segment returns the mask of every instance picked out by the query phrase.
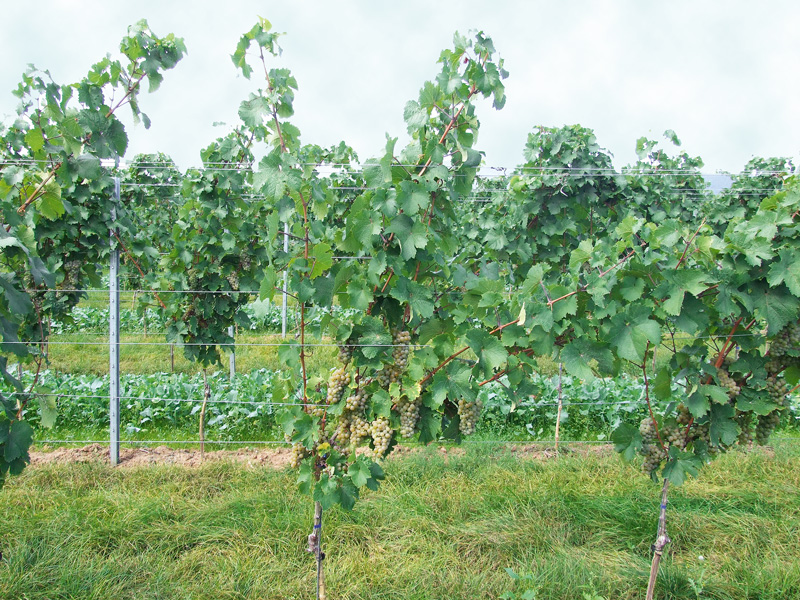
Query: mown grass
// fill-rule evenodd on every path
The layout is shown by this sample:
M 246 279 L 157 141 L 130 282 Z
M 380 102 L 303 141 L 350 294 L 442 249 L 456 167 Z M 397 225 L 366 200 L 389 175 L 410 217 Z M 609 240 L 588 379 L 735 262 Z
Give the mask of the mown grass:
M 145 335 L 123 335 L 121 337 L 120 358 L 120 369 L 121 373 L 144 374 L 158 372 L 199 373 L 203 369 L 196 363 L 185 358 L 181 346 L 174 346 L 173 353 L 163 334 Z M 108 337 L 99 335 L 73 334 L 54 335 L 49 349 L 49 368 L 63 372 L 103 375 L 109 372 L 109 356 Z M 279 370 L 285 367 L 278 358 L 278 345 L 284 341 L 280 334 L 241 334 L 236 337 L 236 372 L 247 372 L 261 368 Z M 311 373 L 327 373 L 329 368 L 335 364 L 337 348 L 329 342 L 307 348 L 307 367 Z M 228 354 L 222 353 L 222 362 L 210 369 L 228 371 Z M 310 344 L 320 344 L 318 340 L 306 340 Z
M 609 454 L 570 454 L 546 461 L 510 455 L 505 447 L 470 446 L 465 452 L 431 449 L 386 461 L 387 480 L 378 492 L 365 492 L 353 513 L 333 509 L 325 513 L 324 536 L 329 597 L 340 599 L 425 599 L 496 598 L 506 591 L 536 590 L 536 599 L 643 598 L 658 510 L 660 488 Z M 101 464 L 37 465 L 9 482 L 0 494 L 0 597 L 9 599 L 114 598 L 204 599 L 313 598 L 313 561 L 304 551 L 306 535 L 311 532 L 312 501 L 296 492 L 291 473 L 214 462 L 196 470 L 171 466 L 114 469 Z M 672 541 L 658 584 L 657 598 L 777 599 L 800 598 L 800 450 L 788 444 L 773 451 L 735 452 L 718 459 L 695 480 L 671 491 L 668 526 Z M 518 585 L 505 572 L 506 567 L 531 578 Z

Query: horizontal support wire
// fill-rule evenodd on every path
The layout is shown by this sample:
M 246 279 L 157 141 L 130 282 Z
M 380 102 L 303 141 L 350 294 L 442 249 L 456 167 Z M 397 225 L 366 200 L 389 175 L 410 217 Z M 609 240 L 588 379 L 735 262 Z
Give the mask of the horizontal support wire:
M 242 441 L 218 440 L 205 440 L 202 442 L 199 440 L 120 440 L 120 444 L 162 444 L 166 445 L 183 444 L 201 444 L 199 443 L 212 444 L 271 445 L 292 445 L 292 442 L 278 441 L 258 441 L 254 440 Z M 112 443 L 108 440 L 34 440 L 34 444 L 96 444 L 107 445 Z
M 462 440 L 461 444 L 512 445 L 554 445 L 556 440 L 467 440 Z M 247 440 L 238 441 L 224 440 L 206 440 L 202 442 L 208 444 L 231 445 L 273 445 L 290 446 L 293 442 L 279 441 Z M 148 444 L 178 445 L 191 444 L 200 444 L 201 440 L 120 440 L 121 444 L 141 445 Z M 110 440 L 46 440 L 34 440 L 34 444 L 91 444 L 108 445 Z M 608 440 L 558 440 L 558 444 L 585 445 L 610 445 L 614 442 Z M 800 443 L 800 438 L 786 437 L 774 438 L 774 442 L 787 443 Z M 414 446 L 426 446 L 420 442 L 404 442 L 403 445 Z M 448 441 L 440 441 L 439 444 L 448 444 Z
M 324 408 L 332 405 L 326 404 L 272 402 L 267 400 L 259 401 L 243 401 L 211 398 L 206 401 L 209 403 L 243 405 L 290 406 L 316 407 Z M 54 391 L 50 393 L 33 392 L 29 393 L 11 392 L 8 396 L 30 396 L 43 397 L 56 396 L 60 398 L 109 399 L 111 396 L 105 395 L 65 394 Z M 639 404 L 646 404 L 644 399 L 635 400 L 606 402 L 600 402 L 586 401 L 578 402 L 562 401 L 562 406 L 609 406 Z M 145 400 L 155 402 L 174 402 L 203 403 L 203 399 L 168 398 L 156 397 L 124 396 L 119 396 L 120 399 L 133 400 Z M 520 405 L 529 408 L 535 408 L 553 406 L 559 406 L 558 402 L 533 402 Z M 198 388 L 198 392 L 202 391 Z
M 481 165 L 478 169 L 505 173 L 522 171 L 545 172 L 576 172 L 580 174 L 617 175 L 653 175 L 657 176 L 688 175 L 707 177 L 748 177 L 790 175 L 794 173 L 794 169 L 776 170 L 758 170 L 729 172 L 721 171 L 711 173 L 677 169 L 645 168 L 629 165 L 618 168 L 607 167 L 553 166 L 517 165 L 513 166 Z M 184 174 L 175 164 L 152 162 L 132 162 L 124 164 L 118 169 L 104 166 L 101 168 L 123 174 L 127 170 L 169 170 Z M 314 163 L 298 163 L 298 166 L 309 166 L 327 170 L 334 169 L 344 173 L 362 173 L 366 169 L 383 168 L 378 164 Z M 210 162 L 200 166 L 189 167 L 186 171 L 236 171 L 245 173 L 253 172 L 253 164 L 238 165 L 224 162 Z M 18 158 L 1 160 L 0 166 L 52 165 L 52 161 L 46 159 Z M 423 169 L 426 164 L 413 164 L 393 163 L 391 167 L 414 169 Z M 458 169 L 462 165 L 437 165 L 452 169 Z
M 416 344 L 346 344 L 324 343 L 260 343 L 238 342 L 227 343 L 213 342 L 206 343 L 196 342 L 132 342 L 120 342 L 120 345 L 137 346 L 173 346 L 177 347 L 188 346 L 218 346 L 222 348 L 259 347 L 320 347 L 343 348 L 359 348 L 363 347 L 374 348 L 393 348 L 397 347 L 413 349 L 428 348 L 432 346 Z M 13 341 L 3 342 L 3 345 L 85 345 L 89 346 L 96 345 L 108 346 L 108 342 L 96 341 Z
M 414 349 L 427 348 L 432 347 L 426 344 L 347 344 L 325 343 L 308 343 L 304 344 L 296 343 L 258 342 L 205 343 L 197 342 L 148 342 L 122 341 L 119 345 L 168 346 L 209 346 L 216 345 L 224 348 L 229 347 L 312 347 L 377 348 L 385 347 L 389 348 L 400 347 Z M 722 333 L 718 335 L 698 336 L 662 336 L 662 343 L 674 340 L 679 341 L 707 339 L 764 337 L 760 333 L 727 334 Z M 46 343 L 52 345 L 107 345 L 109 342 L 76 340 L 74 341 L 12 341 L 2 342 L 6 345 L 38 345 Z M 80 333 L 68 333 L 56 335 L 83 335 Z M 142 333 L 132 333 L 124 335 L 146 335 Z M 151 335 L 161 335 L 159 334 L 147 334 Z M 104 335 L 99 333 L 94 335 Z

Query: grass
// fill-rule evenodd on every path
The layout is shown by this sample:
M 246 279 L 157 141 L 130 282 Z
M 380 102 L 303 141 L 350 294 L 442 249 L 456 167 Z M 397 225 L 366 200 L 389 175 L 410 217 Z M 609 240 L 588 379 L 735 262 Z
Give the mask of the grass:
M 159 372 L 198 373 L 202 370 L 198 364 L 185 358 L 180 347 L 175 345 L 173 355 L 164 334 L 144 335 L 122 335 L 121 336 L 120 361 L 121 373 L 144 374 Z M 107 336 L 82 334 L 53 335 L 49 354 L 50 368 L 62 372 L 103 375 L 109 373 L 108 340 Z M 261 368 L 277 370 L 283 368 L 278 356 L 278 345 L 284 341 L 281 335 L 251 334 L 239 334 L 236 338 L 236 368 L 238 372 L 247 372 Z M 314 346 L 307 350 L 308 356 L 307 364 L 310 372 L 326 372 L 334 364 L 337 350 L 333 345 Z M 223 353 L 222 363 L 211 370 L 228 370 L 228 355 Z M 319 343 L 307 339 L 307 343 Z
M 609 454 L 568 455 L 549 461 L 519 458 L 500 447 L 469 446 L 465 452 L 431 449 L 387 461 L 388 479 L 377 492 L 365 492 L 353 513 L 333 509 L 325 513 L 324 536 L 329 597 L 345 599 L 425 599 L 496 598 L 508 591 L 535 590 L 537 599 L 630 599 L 643 597 L 658 512 L 659 488 Z M 21 476 L 9 481 L 0 496 L 0 597 L 9 599 L 126 598 L 188 599 L 313 598 L 313 562 L 304 550 L 313 511 L 311 499 L 298 495 L 289 472 L 211 463 L 195 470 L 170 466 L 116 469 L 100 464 L 57 464 L 31 467 Z M 787 444 L 772 451 L 732 452 L 705 469 L 700 478 L 671 491 L 668 527 L 673 540 L 660 574 L 657 598 L 779 599 L 800 597 L 800 448 Z M 507 567 L 530 578 L 517 583 L 504 572 Z

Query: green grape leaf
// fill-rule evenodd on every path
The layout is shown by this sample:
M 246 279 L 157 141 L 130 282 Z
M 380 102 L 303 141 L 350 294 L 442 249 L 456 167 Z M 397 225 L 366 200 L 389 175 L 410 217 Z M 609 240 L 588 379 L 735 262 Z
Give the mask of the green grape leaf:
M 297 482 L 299 490 L 302 494 L 310 495 L 314 486 L 314 475 L 312 466 L 310 461 L 303 461 L 300 466 L 298 474 Z
M 4 277 L 5 274 L 0 274 L 0 287 L 2 289 L 10 311 L 18 315 L 24 315 L 31 311 L 33 307 L 30 297 L 26 292 L 18 290 L 13 284 Z
M 53 394 L 50 389 L 44 386 L 39 386 L 37 389 L 38 396 L 39 412 L 41 426 L 45 428 L 50 429 L 54 426 L 58 415 L 57 400 L 57 396 Z
M 467 333 L 467 342 L 470 348 L 478 358 L 478 366 L 483 372 L 484 376 L 488 378 L 492 375 L 493 370 L 502 366 L 508 358 L 508 352 L 502 344 L 497 338 L 485 331 L 477 329 L 474 329 Z
M 588 382 L 594 379 L 595 375 L 590 365 L 591 361 L 595 361 L 599 370 L 603 372 L 609 372 L 613 367 L 613 356 L 611 352 L 606 346 L 583 339 L 578 339 L 572 341 L 561 350 L 560 357 L 568 373 Z
M 347 480 L 343 480 L 341 485 L 339 502 L 343 509 L 347 511 L 352 511 L 359 496 L 359 494 L 357 487 Z
M 721 443 L 725 445 L 731 445 L 735 443 L 740 432 L 740 428 L 733 418 L 735 414 L 734 407 L 729 404 L 713 404 L 711 407 L 710 434 L 710 440 L 712 445 L 718 445 Z
M 312 248 L 311 257 L 312 268 L 309 274 L 309 278 L 315 279 L 333 266 L 333 255 L 330 244 L 324 243 L 319 243 Z
M 623 423 L 612 432 L 611 439 L 615 446 L 615 451 L 621 454 L 626 461 L 631 461 L 642 447 L 643 438 L 638 428 L 630 424 Z
M 675 486 L 679 486 L 683 484 L 688 476 L 695 477 L 699 474 L 699 470 L 703 464 L 699 457 L 690 452 L 683 452 L 673 445 L 669 451 L 669 456 L 662 472 L 662 476 Z
M 336 478 L 330 477 L 327 473 L 323 473 L 319 481 L 314 488 L 313 495 L 313 499 L 321 504 L 324 510 L 328 510 L 337 504 L 341 504 L 342 496 L 341 487 Z
M 438 439 L 441 432 L 441 420 L 440 415 L 424 404 L 420 406 L 419 419 L 417 425 L 419 432 L 419 441 L 423 444 L 427 444 Z
M 28 454 L 28 450 L 32 442 L 33 436 L 33 429 L 27 422 L 14 420 L 0 424 L 0 443 L 5 444 L 4 457 L 7 462 L 11 462 L 21 458 L 27 462 Z
M 628 312 L 615 315 L 611 320 L 609 335 L 609 341 L 619 357 L 635 362 L 641 362 L 644 358 L 645 351 L 648 345 L 655 346 L 660 342 L 660 328 L 657 322 L 650 319 L 651 313 L 643 306 L 634 306 Z
M 800 300 L 797 298 L 786 293 L 779 289 L 771 289 L 756 299 L 756 313 L 767 321 L 768 328 L 767 335 L 772 336 L 776 334 L 790 322 L 797 318 L 797 314 L 800 307 Z
M 779 252 L 779 261 L 772 263 L 768 277 L 768 282 L 770 286 L 775 287 L 783 282 L 795 296 L 800 296 L 800 253 L 795 249 L 784 249 Z

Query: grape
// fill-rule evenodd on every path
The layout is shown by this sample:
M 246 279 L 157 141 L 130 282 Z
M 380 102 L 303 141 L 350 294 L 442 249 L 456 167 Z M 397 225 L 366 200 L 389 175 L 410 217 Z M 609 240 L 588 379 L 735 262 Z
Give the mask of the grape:
M 291 448 L 290 461 L 290 465 L 294 468 L 298 468 L 304 459 L 311 455 L 309 451 L 300 443 L 293 443 Z M 291 441 L 290 436 L 286 435 L 284 439 L 288 442 Z
M 398 404 L 401 418 L 400 433 L 402 437 L 409 438 L 413 436 L 415 432 L 417 422 L 419 418 L 420 403 L 419 399 L 412 401 L 408 401 L 407 399 Z
M 464 435 L 468 435 L 474 433 L 481 410 L 481 404 L 478 400 L 472 401 L 466 401 L 465 399 L 461 398 L 458 403 L 458 413 L 460 417 L 459 428 L 460 432 Z
M 355 415 L 350 423 L 350 444 L 354 446 L 358 446 L 362 440 L 369 436 L 371 432 L 370 424 L 360 416 Z
M 193 268 L 188 271 L 187 278 L 187 284 L 190 291 L 194 291 L 199 290 L 200 286 L 200 279 L 196 269 Z
M 393 364 L 384 366 L 378 373 L 376 377 L 380 385 L 386 389 L 393 383 L 397 382 L 405 371 L 408 363 L 408 359 L 410 352 L 409 343 L 411 339 L 411 334 L 407 331 L 399 331 L 393 333 L 393 340 L 394 348 L 392 354 Z
M 240 283 L 238 275 L 236 272 L 232 272 L 226 277 L 233 291 L 238 291 Z
M 354 349 L 353 346 L 343 345 L 338 345 L 338 351 L 339 349 L 338 358 L 339 362 L 346 365 L 352 359 Z
M 383 457 L 386 453 L 390 444 L 393 432 L 388 419 L 384 417 L 379 417 L 371 424 L 369 432 L 373 441 L 373 457 L 377 459 Z
M 726 369 L 719 368 L 717 372 L 717 380 L 719 385 L 727 390 L 728 395 L 732 399 L 739 395 L 741 388 L 733 379 Z
M 752 421 L 753 413 L 747 412 L 737 411 L 736 420 L 741 430 L 738 439 L 738 443 L 745 446 L 753 441 Z
M 345 409 L 351 411 L 356 412 L 363 411 L 366 406 L 367 400 L 367 395 L 362 391 L 360 390 L 355 393 L 346 399 Z
M 780 417 L 777 410 L 776 410 L 766 415 L 759 415 L 757 421 L 755 432 L 755 436 L 756 442 L 760 445 L 766 444 L 771 434 L 778 425 L 780 421 Z

